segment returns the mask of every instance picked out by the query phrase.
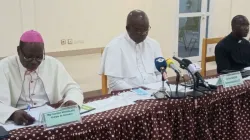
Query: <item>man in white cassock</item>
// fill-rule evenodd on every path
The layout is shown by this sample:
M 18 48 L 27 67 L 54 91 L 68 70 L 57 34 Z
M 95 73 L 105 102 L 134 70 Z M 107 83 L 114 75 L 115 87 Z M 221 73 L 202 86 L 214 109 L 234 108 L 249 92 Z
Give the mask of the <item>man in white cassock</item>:
M 36 120 L 23 110 L 29 107 L 36 107 L 44 105 L 48 103 L 53 104 L 58 103 L 62 103 L 62 106 L 81 105 L 83 102 L 83 94 L 79 86 L 71 77 L 60 62 L 54 58 L 45 55 L 44 50 L 44 43 L 41 35 L 37 31 L 31 30 L 26 32 L 21 36 L 19 45 L 17 48 L 18 55 L 10 56 L 0 61 L 0 123 L 4 124 L 8 120 L 12 121 L 18 125 L 28 125 L 33 123 Z
M 129 89 L 147 84 L 156 82 L 161 81 L 161 74 L 155 69 L 154 59 L 158 57 L 162 57 L 162 54 L 160 46 L 158 42 L 147 36 L 150 29 L 149 21 L 147 15 L 143 11 L 139 10 L 133 10 L 128 14 L 126 28 L 127 32 L 115 38 L 106 46 L 102 55 L 101 67 L 100 74 L 107 75 L 108 79 L 109 88 L 109 92 L 116 90 Z

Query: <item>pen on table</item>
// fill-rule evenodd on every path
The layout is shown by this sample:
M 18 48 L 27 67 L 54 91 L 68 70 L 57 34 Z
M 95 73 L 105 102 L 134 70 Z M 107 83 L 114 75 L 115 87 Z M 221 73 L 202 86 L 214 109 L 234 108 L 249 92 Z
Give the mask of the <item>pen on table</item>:
M 30 103 L 29 105 L 28 103 L 27 110 L 30 111 L 31 105 L 30 107 Z

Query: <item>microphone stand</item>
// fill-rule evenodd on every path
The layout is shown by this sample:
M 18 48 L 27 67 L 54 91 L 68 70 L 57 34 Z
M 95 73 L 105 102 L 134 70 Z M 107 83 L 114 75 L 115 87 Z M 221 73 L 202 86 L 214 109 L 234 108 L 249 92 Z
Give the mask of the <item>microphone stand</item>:
M 216 86 L 206 83 L 201 82 L 201 80 L 197 77 L 196 76 L 197 81 L 196 79 L 196 89 L 201 92 L 206 91 L 212 91 L 217 89 L 217 86 Z M 208 85 L 205 85 L 206 84 Z M 204 93 L 205 95 L 205 92 Z
M 164 80 L 165 80 L 163 75 L 164 73 L 163 69 L 161 72 L 162 76 L 162 86 L 160 90 L 161 91 L 166 91 L 166 89 L 164 85 Z
M 187 70 L 188 72 L 191 76 L 193 81 L 194 81 L 193 84 L 193 97 L 195 97 L 195 93 L 197 90 L 196 91 L 197 87 L 196 89 L 197 85 L 196 80 L 194 74 L 184 65 L 180 64 L 180 68 Z
M 204 93 L 200 91 L 199 91 L 197 87 L 198 85 L 194 75 L 188 67 L 189 63 L 190 63 L 192 62 L 188 62 L 178 59 L 177 57 L 173 56 L 173 60 L 174 58 L 178 63 L 179 61 L 180 67 L 181 68 L 187 70 L 188 73 L 190 74 L 193 81 L 193 87 L 192 85 L 193 91 L 193 97 L 195 97 L 197 92 L 199 92 Z
M 161 86 L 160 90 L 155 93 L 154 92 L 154 97 L 157 98 L 158 98 L 156 94 L 163 94 L 165 98 L 166 97 L 169 98 L 170 96 L 168 94 L 164 85 L 165 80 L 163 75 L 165 71 L 165 69 L 163 68 L 161 68 L 162 82 L 162 88 Z
M 161 68 L 162 80 L 162 87 L 160 88 L 160 92 L 161 92 L 167 97 L 169 97 L 166 91 L 166 89 L 164 85 L 165 79 L 163 75 L 165 71 L 165 69 L 163 68 Z
M 180 79 L 180 73 L 179 72 L 175 70 L 176 76 L 176 94 L 178 97 L 178 87 Z

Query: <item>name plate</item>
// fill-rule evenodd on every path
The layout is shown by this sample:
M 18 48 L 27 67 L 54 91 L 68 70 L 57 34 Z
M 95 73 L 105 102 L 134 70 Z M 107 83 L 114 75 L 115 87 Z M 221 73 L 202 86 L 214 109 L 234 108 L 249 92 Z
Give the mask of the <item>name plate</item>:
M 60 125 L 75 122 L 81 122 L 81 118 L 80 113 L 78 106 L 69 106 L 71 107 L 66 107 L 60 108 L 50 112 L 43 113 L 42 115 L 43 119 L 42 118 L 44 125 L 45 123 L 45 127 L 51 127 Z
M 234 73 L 223 74 L 225 75 L 220 75 L 218 81 L 217 80 L 217 85 L 223 85 L 224 89 L 225 88 L 236 86 L 241 85 L 243 84 L 243 80 L 240 72 L 232 72 Z

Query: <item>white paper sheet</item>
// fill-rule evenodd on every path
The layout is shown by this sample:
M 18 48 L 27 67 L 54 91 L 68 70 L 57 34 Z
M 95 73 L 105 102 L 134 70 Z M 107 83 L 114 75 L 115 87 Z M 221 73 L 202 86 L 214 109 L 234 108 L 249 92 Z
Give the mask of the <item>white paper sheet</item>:
M 245 70 L 250 70 L 250 67 L 246 67 L 246 68 L 243 69 Z
M 105 99 L 91 102 L 85 104 L 87 105 L 96 108 L 96 109 L 87 113 L 82 114 L 81 116 L 85 116 L 88 115 L 102 112 L 113 109 L 121 107 L 130 105 L 135 104 L 135 101 L 140 100 L 150 99 L 154 99 L 155 98 L 151 96 L 152 92 L 150 91 L 149 90 L 147 95 L 138 95 L 137 93 L 130 91 L 127 92 L 125 92 L 118 94 L 120 95 L 110 97 L 110 98 Z
M 205 81 L 212 85 L 216 85 L 216 84 L 218 80 L 218 78 L 213 78 L 209 79 L 206 79 Z
M 216 84 L 218 80 L 218 78 L 214 78 L 210 79 L 206 79 L 206 80 L 209 84 L 216 85 Z M 243 78 L 244 82 L 246 80 L 250 80 L 250 76 Z M 250 67 L 249 66 L 249 68 L 250 68 Z
M 129 105 L 134 104 L 134 102 L 132 101 L 128 101 L 130 100 L 123 99 L 119 96 L 113 96 L 111 97 L 106 99 L 94 101 L 89 103 L 86 103 L 86 105 L 96 108 L 96 109 L 87 113 L 82 114 L 81 116 L 84 116 L 97 113 L 102 112 L 113 109 Z
M 16 129 L 28 127 L 32 126 L 36 126 L 40 124 L 39 121 L 37 121 L 33 124 L 28 126 L 24 126 L 20 125 L 22 126 L 19 125 L 15 125 L 14 122 L 10 121 L 7 122 L 7 123 L 3 125 L 1 123 L 0 125 L 2 126 L 8 131 Z
M 155 90 L 159 90 L 162 86 L 162 82 L 156 82 L 158 83 L 154 83 L 145 85 L 142 86 L 144 87 Z M 170 88 L 164 81 L 164 86 L 168 92 L 172 92 L 170 91 L 175 92 L 176 90 L 176 85 L 170 84 Z M 189 88 L 184 89 L 186 88 L 185 87 L 181 85 L 178 86 L 178 91 L 183 92 L 186 90 L 186 92 L 193 91 Z
M 48 111 L 54 110 L 55 109 L 47 105 L 45 105 L 40 107 L 30 109 L 29 111 L 27 110 L 25 110 L 27 113 L 33 117 L 34 117 L 38 122 L 40 118 L 40 114 Z
M 55 109 L 47 105 L 45 105 L 40 107 L 30 109 L 30 111 L 26 110 L 25 111 L 29 113 L 27 114 L 29 114 L 36 119 L 36 122 L 33 124 L 28 126 L 16 125 L 15 126 L 14 122 L 10 121 L 6 122 L 6 124 L 0 124 L 2 126 L 8 131 L 15 129 L 23 128 L 26 127 L 35 126 L 40 124 L 39 117 L 40 119 L 40 114 L 44 112 L 51 111 L 49 110 L 53 110 Z

